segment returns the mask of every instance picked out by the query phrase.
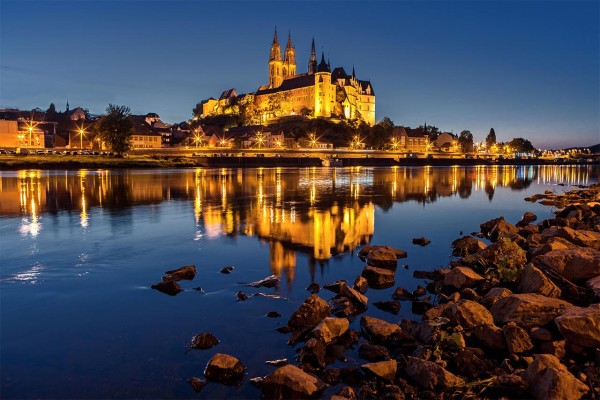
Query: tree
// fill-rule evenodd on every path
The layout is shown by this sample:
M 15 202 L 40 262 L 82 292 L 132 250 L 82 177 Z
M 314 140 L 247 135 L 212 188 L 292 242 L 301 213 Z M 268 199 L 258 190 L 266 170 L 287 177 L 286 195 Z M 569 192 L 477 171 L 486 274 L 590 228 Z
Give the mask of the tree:
M 486 146 L 488 150 L 494 145 L 497 143 L 496 135 L 494 129 L 495 128 L 491 128 L 489 133 L 486 138 Z
M 520 153 L 530 153 L 534 151 L 535 149 L 531 142 L 530 141 L 523 138 L 514 138 L 513 140 L 508 143 L 508 145 L 510 148 L 511 152 Z
M 472 152 L 473 150 L 473 137 L 472 133 L 468 130 L 463 130 L 460 134 L 458 140 L 458 142 L 461 148 L 462 152 L 466 153 L 468 152 Z
M 100 139 L 107 143 L 115 153 L 120 156 L 130 148 L 130 140 L 133 133 L 133 124 L 130 118 L 131 113 L 129 107 L 110 104 L 106 110 L 106 115 L 102 116 L 95 125 L 95 129 Z
M 56 110 L 55 105 L 54 103 L 50 103 L 50 104 L 46 112 L 46 113 L 55 114 L 56 114 Z
M 377 123 L 377 125 L 379 125 L 385 129 L 391 131 L 394 127 L 394 123 L 389 117 L 385 116 L 382 120 Z

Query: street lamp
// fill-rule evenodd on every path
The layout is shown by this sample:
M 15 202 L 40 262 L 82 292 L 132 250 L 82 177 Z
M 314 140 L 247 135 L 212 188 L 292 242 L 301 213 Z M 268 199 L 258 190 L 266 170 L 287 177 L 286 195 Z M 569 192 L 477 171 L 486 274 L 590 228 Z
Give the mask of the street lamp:
M 79 127 L 78 128 L 78 133 L 80 137 L 80 148 L 82 151 L 83 147 L 83 143 L 82 142 L 85 131 L 84 127 L 83 129 L 83 124 Z
M 397 150 L 397 149 L 399 145 L 398 141 L 396 137 L 393 137 L 391 140 L 391 144 L 392 150 Z

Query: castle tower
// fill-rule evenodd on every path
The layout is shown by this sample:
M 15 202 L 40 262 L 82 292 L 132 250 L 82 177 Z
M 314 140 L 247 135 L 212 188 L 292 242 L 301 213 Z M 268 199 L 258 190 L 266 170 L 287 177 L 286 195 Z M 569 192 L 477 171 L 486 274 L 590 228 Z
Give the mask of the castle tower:
M 280 86 L 283 80 L 283 65 L 281 54 L 281 49 L 278 40 L 277 31 L 275 27 L 275 31 L 270 53 L 269 68 L 269 83 L 270 87 L 275 88 Z
M 311 55 L 309 59 L 308 68 L 308 72 L 309 74 L 313 74 L 317 72 L 317 61 L 315 48 L 314 37 L 312 40 Z
M 335 86 L 331 82 L 331 71 L 327 62 L 325 62 L 324 53 L 322 53 L 321 63 L 316 67 L 315 76 L 315 99 L 314 116 L 330 117 L 333 109 L 333 104 L 335 100 Z
M 292 44 L 291 37 L 291 33 L 288 34 L 288 39 L 286 47 L 284 54 L 283 69 L 283 77 L 291 77 L 296 75 L 296 67 L 295 54 L 295 50 Z

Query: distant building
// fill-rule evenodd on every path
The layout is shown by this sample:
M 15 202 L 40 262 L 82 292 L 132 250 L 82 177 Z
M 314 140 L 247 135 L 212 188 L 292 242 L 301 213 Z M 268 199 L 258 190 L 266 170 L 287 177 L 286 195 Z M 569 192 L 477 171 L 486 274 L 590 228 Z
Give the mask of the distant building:
M 148 114 L 146 115 L 132 115 L 129 117 L 133 124 L 133 133 L 131 137 L 131 149 L 162 148 L 162 135 L 147 122 L 156 120 L 153 115 L 156 115 L 157 120 L 160 120 L 156 114 Z
M 447 152 L 454 151 L 458 144 L 458 140 L 457 136 L 447 132 L 442 132 L 444 133 L 439 134 L 437 138 L 434 143 L 433 143 L 436 149 L 443 152 Z
M 38 148 L 53 147 L 51 143 L 47 143 L 46 137 L 52 138 L 56 133 L 57 122 L 43 121 L 43 115 L 37 115 L 30 111 L 24 111 L 13 109 L 0 109 L 0 147 L 17 148 Z
M 218 100 L 210 98 L 202 102 L 202 110 L 203 116 L 247 113 L 253 121 L 263 123 L 283 116 L 296 115 L 305 115 L 311 117 L 319 117 L 362 120 L 372 126 L 375 121 L 375 94 L 370 81 L 356 79 L 354 67 L 350 76 L 340 66 L 332 71 L 322 52 L 320 64 L 318 63 L 313 39 L 311 53 L 308 63 L 308 72 L 297 74 L 295 49 L 289 34 L 283 57 L 276 30 L 275 31 L 268 64 L 269 70 L 269 83 L 259 87 L 257 92 L 238 95 L 235 89 L 230 89 L 223 92 Z
M 426 152 L 428 149 L 428 137 L 426 134 L 420 133 L 417 131 L 408 131 L 403 127 L 395 127 L 392 131 L 391 136 L 396 139 L 399 144 L 398 150 L 409 152 Z

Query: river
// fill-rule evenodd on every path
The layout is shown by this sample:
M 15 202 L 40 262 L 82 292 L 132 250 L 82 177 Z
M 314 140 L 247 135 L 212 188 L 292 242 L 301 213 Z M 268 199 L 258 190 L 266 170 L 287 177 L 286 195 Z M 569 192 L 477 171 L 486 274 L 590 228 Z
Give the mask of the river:
M 501 215 L 514 224 L 526 210 L 535 213 L 541 219 L 552 217 L 552 208 L 522 200 L 527 196 L 549 190 L 559 193 L 598 181 L 600 166 L 494 166 L 456 167 L 190 169 L 186 170 L 40 170 L 0 171 L 0 312 L 1 398 L 260 398 L 260 392 L 247 379 L 273 371 L 264 361 L 285 358 L 294 363 L 295 348 L 286 344 L 288 336 L 275 331 L 310 294 L 304 289 L 313 281 L 323 285 L 343 278 L 352 283 L 365 265 L 355 254 L 365 244 L 389 245 L 408 251 L 396 273 L 396 285 L 412 290 L 424 282 L 412 277 L 413 270 L 429 270 L 449 264 L 452 240 L 479 230 L 479 224 Z M 208 360 L 217 352 L 235 355 L 247 366 L 247 377 L 239 388 L 210 383 L 198 396 L 186 381 L 190 376 L 201 376 Z M 149 288 L 160 280 L 165 271 L 193 263 L 199 269 L 194 281 L 181 281 L 184 292 L 172 297 Z M 199 332 L 212 332 L 222 342 L 210 350 L 185 352 L 186 343 Z M 416 318 L 408 302 L 404 302 L 397 316 L 370 306 L 366 314 L 396 323 L 403 318 Z M 277 289 L 255 289 L 242 284 L 272 275 L 280 276 L 281 282 Z M 389 299 L 394 288 L 368 291 L 369 303 Z M 336 367 L 362 364 L 355 351 L 348 352 L 346 362 L 336 361 Z M 412 238 L 425 236 L 432 241 L 426 248 L 412 244 Z M 237 301 L 236 294 L 240 290 L 252 297 L 246 301 Z M 323 289 L 318 295 L 329 301 L 335 294 Z M 265 318 L 268 311 L 278 311 L 282 318 Z M 235 266 L 229 275 L 218 272 L 227 265 Z M 260 292 L 277 295 L 281 298 L 250 295 Z M 358 329 L 358 317 L 350 326 Z

